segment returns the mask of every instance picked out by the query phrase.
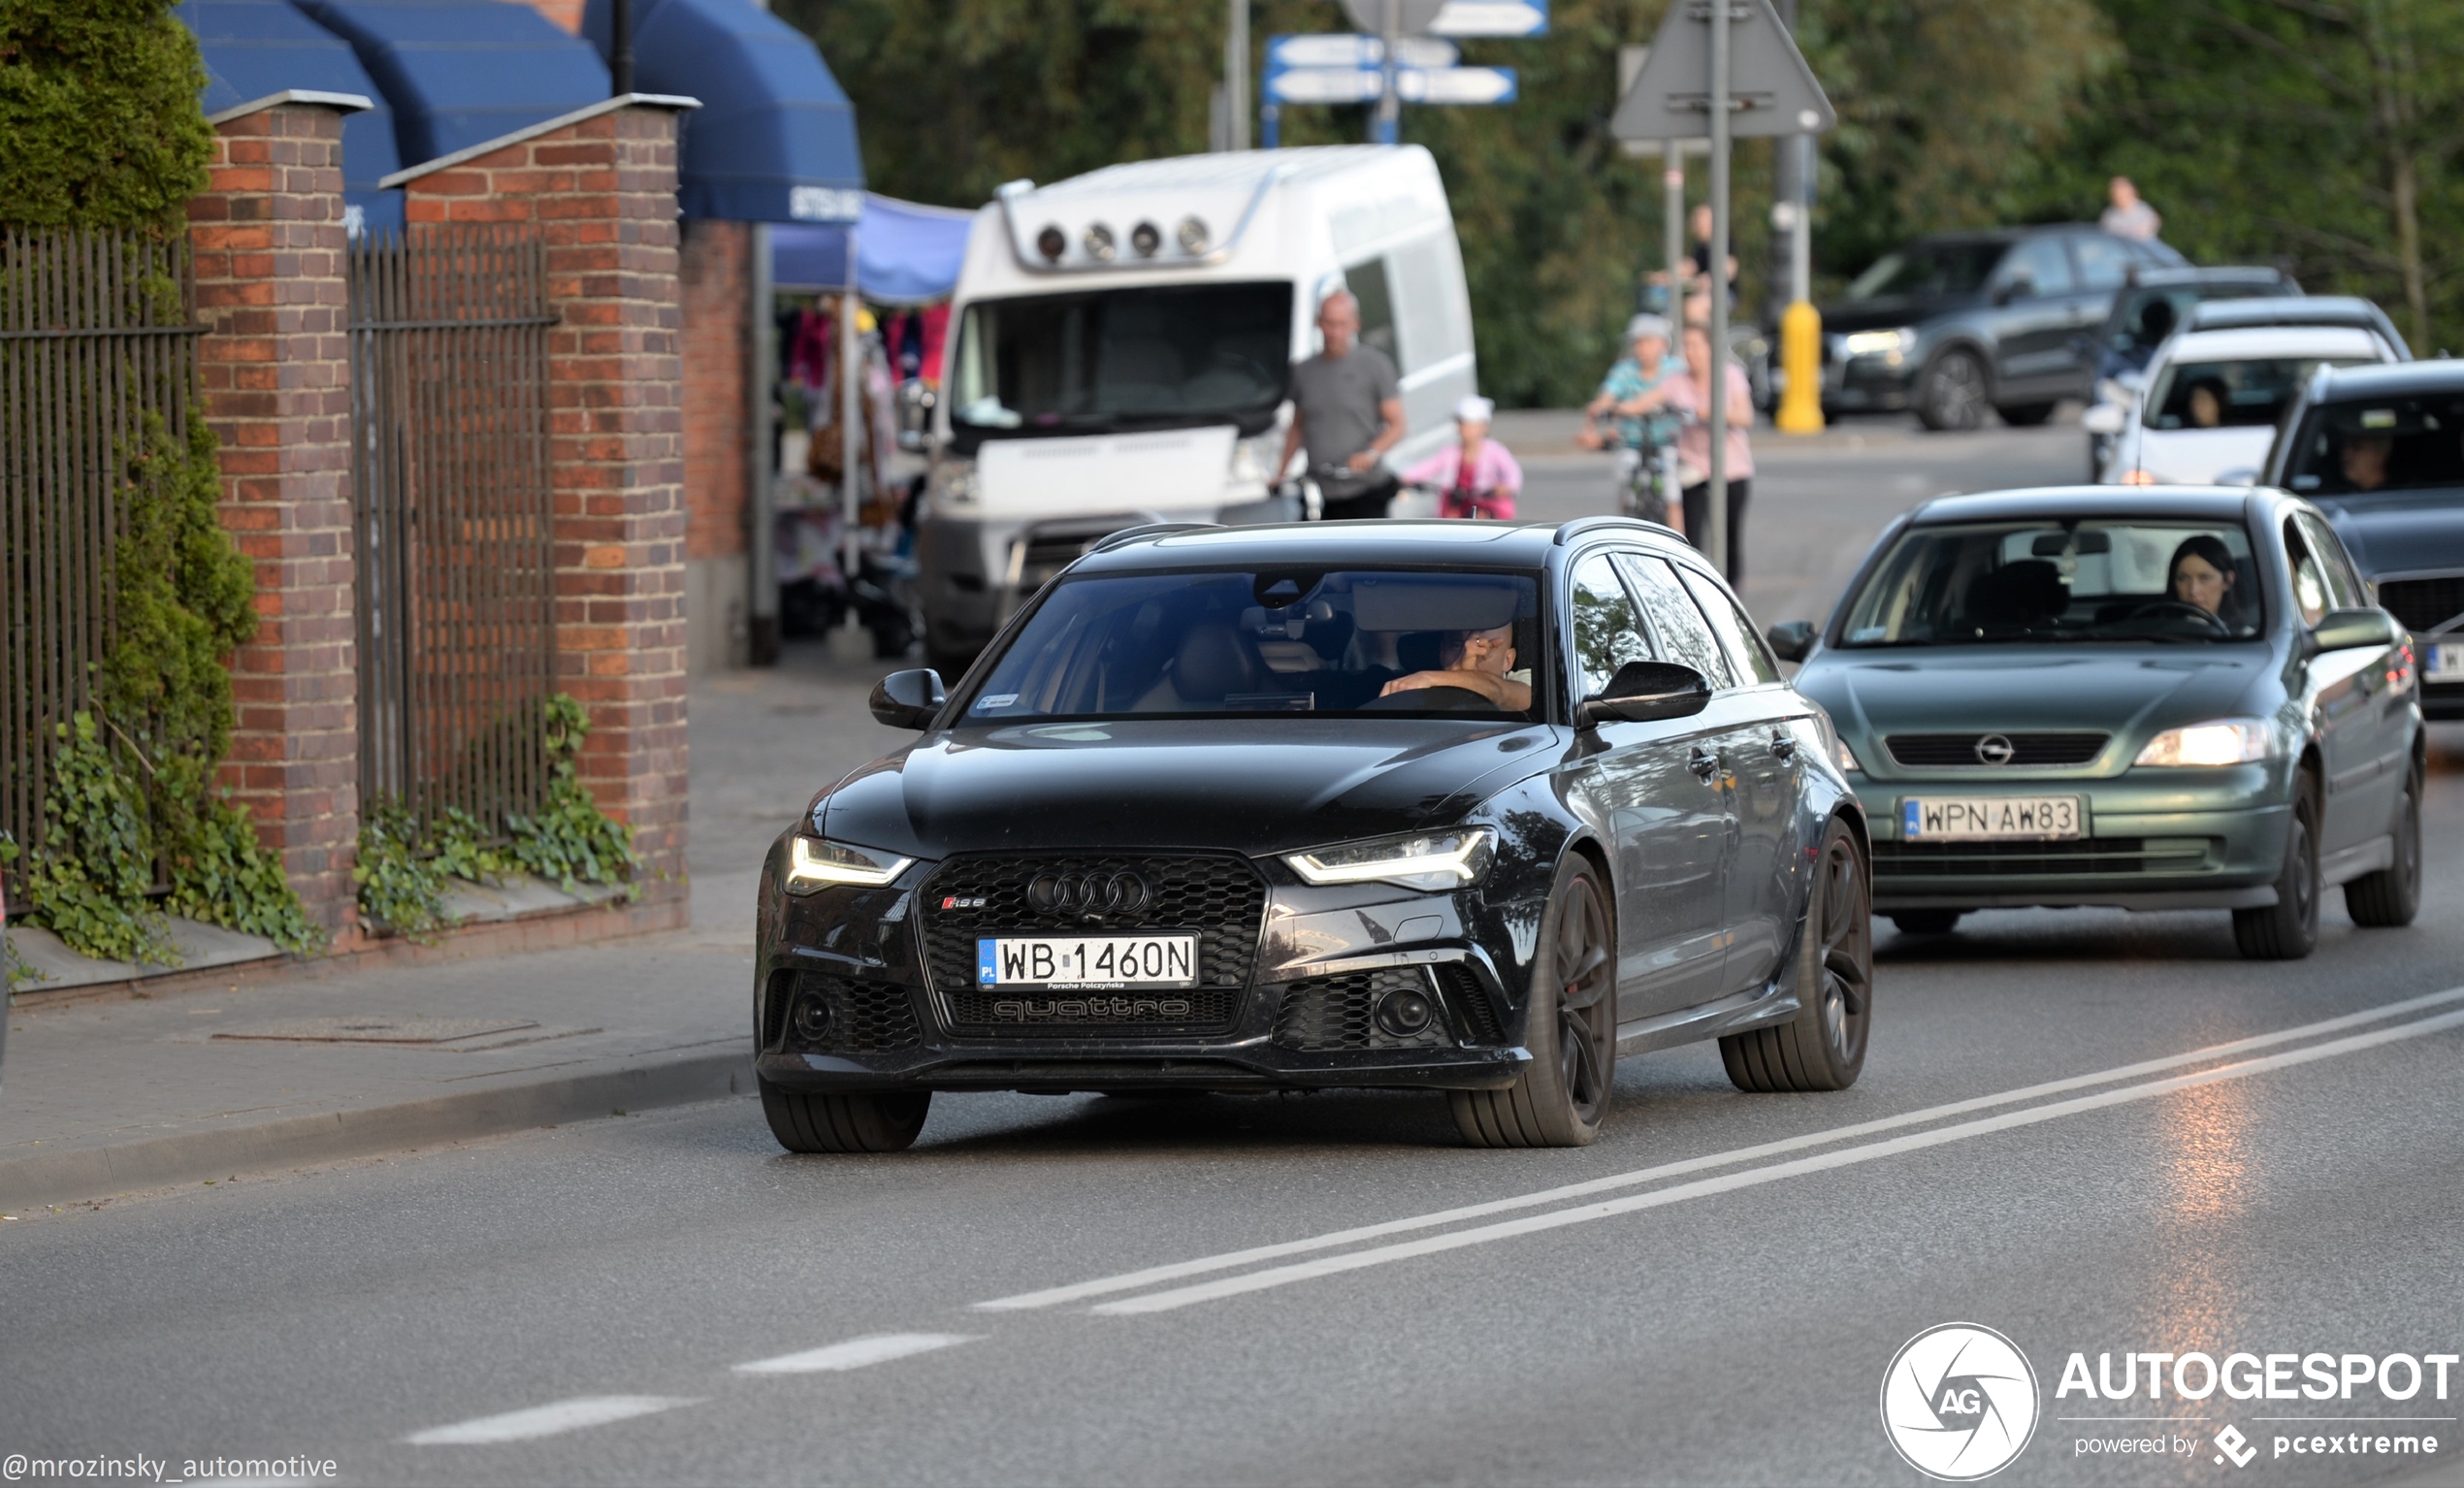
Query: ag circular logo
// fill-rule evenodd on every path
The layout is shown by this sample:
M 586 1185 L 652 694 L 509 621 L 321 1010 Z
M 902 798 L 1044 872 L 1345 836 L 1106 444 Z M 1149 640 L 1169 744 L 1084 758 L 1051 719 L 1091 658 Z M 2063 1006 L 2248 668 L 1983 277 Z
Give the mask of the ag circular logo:
M 1904 1343 L 1889 1364 L 1881 1393 L 1881 1414 L 1886 1433 L 1901 1457 L 1924 1474 L 1946 1481 L 1970 1481 L 1990 1476 L 2016 1459 L 2027 1445 L 2038 1418 L 2039 1388 L 2034 1371 L 2019 1348 L 2001 1333 L 1971 1323 L 1951 1323 L 1926 1330 Z

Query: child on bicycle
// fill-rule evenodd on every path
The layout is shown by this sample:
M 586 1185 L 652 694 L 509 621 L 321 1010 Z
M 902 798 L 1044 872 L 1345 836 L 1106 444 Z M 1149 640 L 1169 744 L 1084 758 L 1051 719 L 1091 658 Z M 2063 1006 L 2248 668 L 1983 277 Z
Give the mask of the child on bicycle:
M 1672 354 L 1670 323 L 1663 316 L 1645 313 L 1633 316 L 1625 331 L 1630 353 L 1611 366 L 1594 399 L 1584 407 L 1585 422 L 1575 440 L 1584 448 L 1613 450 L 1617 456 L 1615 486 L 1621 509 L 1633 509 L 1630 494 L 1649 481 L 1655 461 L 1676 438 L 1678 420 L 1666 412 L 1644 412 L 1637 405 L 1668 377 L 1684 372 L 1684 364 Z M 1670 502 L 1666 515 L 1654 518 L 1675 525 L 1682 519 Z M 1602 427 L 1603 418 L 1614 418 L 1606 430 Z
M 1513 520 L 1523 476 L 1517 462 L 1507 448 L 1488 435 L 1495 407 L 1491 399 L 1469 395 L 1459 402 L 1453 413 L 1459 443 L 1424 459 L 1402 473 L 1405 485 L 1439 493 L 1442 517 Z

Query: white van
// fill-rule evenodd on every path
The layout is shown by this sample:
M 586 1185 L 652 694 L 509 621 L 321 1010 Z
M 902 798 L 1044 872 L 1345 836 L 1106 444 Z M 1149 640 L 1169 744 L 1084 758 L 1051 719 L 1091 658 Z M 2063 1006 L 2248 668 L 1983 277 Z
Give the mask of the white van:
M 1347 287 L 1360 302 L 1364 341 L 1384 351 L 1399 368 L 1409 433 L 1391 458 L 1398 467 L 1438 448 L 1448 436 L 1451 405 L 1476 389 L 1471 313 L 1453 223 L 1435 163 L 1423 147 L 1360 146 L 1215 154 L 1119 165 L 1045 187 L 1014 182 L 977 215 L 956 292 L 941 394 L 933 414 L 933 467 L 918 529 L 919 588 L 930 659 L 948 674 L 961 668 L 1028 595 L 1099 537 L 1131 525 L 1171 520 L 1259 522 L 1297 516 L 1295 504 L 1274 494 L 1286 472 L 1274 469 L 1289 423 L 1288 369 L 1319 349 L 1314 314 L 1324 296 Z

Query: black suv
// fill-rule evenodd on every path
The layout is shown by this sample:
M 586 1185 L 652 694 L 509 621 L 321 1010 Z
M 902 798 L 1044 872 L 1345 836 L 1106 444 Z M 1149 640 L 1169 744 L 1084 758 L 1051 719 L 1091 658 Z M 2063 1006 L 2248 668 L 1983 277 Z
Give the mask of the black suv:
M 2042 423 L 2061 398 L 2075 395 L 2087 372 L 2077 337 L 2103 324 L 2115 293 L 2136 270 L 2182 267 L 2187 261 L 2162 243 L 2121 240 L 2087 223 L 1925 236 L 1883 257 L 1849 286 L 1843 299 L 1823 308 L 1825 412 L 1913 408 L 1929 430 L 1969 430 L 1979 427 L 1990 404 L 2014 426 Z

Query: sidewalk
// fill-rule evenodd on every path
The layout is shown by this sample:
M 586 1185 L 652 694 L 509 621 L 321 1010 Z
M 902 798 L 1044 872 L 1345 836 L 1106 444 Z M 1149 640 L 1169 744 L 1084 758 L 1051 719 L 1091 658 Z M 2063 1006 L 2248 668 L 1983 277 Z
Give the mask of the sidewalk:
M 692 703 L 692 925 L 684 929 L 533 953 L 414 964 L 309 965 L 280 978 L 221 984 L 191 975 L 174 994 L 14 1011 L 0 1088 L 0 1213 L 415 1148 L 664 1105 L 749 1093 L 753 899 L 762 849 L 821 788 L 908 737 L 872 723 L 864 699 L 882 666 L 834 666 L 817 645 L 797 644 L 778 670 L 726 675 L 696 686 Z

